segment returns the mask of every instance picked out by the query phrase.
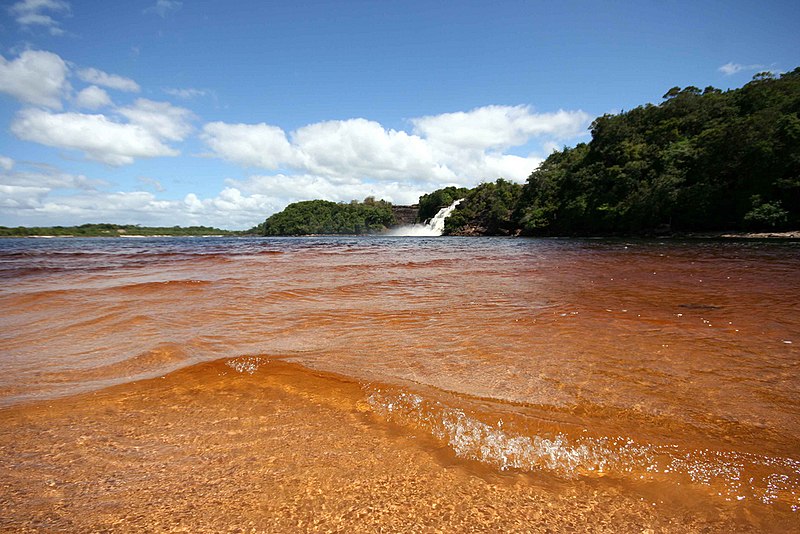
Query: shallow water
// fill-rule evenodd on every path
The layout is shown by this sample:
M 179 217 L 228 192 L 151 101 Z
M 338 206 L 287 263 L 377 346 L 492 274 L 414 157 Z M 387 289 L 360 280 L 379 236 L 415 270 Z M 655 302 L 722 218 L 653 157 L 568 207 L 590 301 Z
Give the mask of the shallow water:
M 13 468 L 0 487 L 0 526 L 115 530 L 180 527 L 219 530 L 222 524 L 266 530 L 278 528 L 370 530 L 374 527 L 468 529 L 638 531 L 751 530 L 784 532 L 800 525 L 800 247 L 797 243 L 441 238 L 313 238 L 293 239 L 175 238 L 0 240 L 0 421 L 0 456 Z M 191 490 L 208 486 L 212 471 L 221 497 L 209 508 Z M 34 500 L 26 487 L 33 479 L 44 484 Z M 284 490 L 253 492 L 266 483 Z M 160 495 L 158 508 L 144 498 Z

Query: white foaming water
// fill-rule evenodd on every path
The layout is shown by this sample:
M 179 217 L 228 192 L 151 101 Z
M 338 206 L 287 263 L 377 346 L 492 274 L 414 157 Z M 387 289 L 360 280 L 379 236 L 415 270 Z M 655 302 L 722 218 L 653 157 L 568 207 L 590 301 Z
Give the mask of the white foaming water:
M 418 224 L 402 226 L 389 232 L 388 235 L 395 236 L 442 236 L 444 229 L 445 220 L 464 199 L 458 199 L 449 206 L 439 210 L 436 215 L 425 224 Z
M 240 373 L 246 373 L 251 375 L 255 373 L 261 365 L 263 363 L 267 363 L 270 361 L 259 357 L 243 356 L 226 361 L 225 364 L 229 367 Z
M 800 488 L 800 460 L 732 451 L 690 450 L 671 445 L 641 444 L 624 437 L 568 437 L 560 433 L 548 437 L 520 435 L 505 430 L 502 420 L 490 425 L 462 411 L 410 392 L 375 389 L 367 387 L 367 400 L 374 412 L 390 421 L 426 431 L 449 446 L 458 457 L 475 460 L 503 471 L 510 469 L 530 472 L 542 469 L 569 480 L 582 476 L 607 476 L 644 480 L 659 479 L 679 484 L 689 482 L 710 487 L 727 501 L 751 499 L 767 504 L 779 501 L 787 502 L 793 511 L 800 510 L 797 493 Z

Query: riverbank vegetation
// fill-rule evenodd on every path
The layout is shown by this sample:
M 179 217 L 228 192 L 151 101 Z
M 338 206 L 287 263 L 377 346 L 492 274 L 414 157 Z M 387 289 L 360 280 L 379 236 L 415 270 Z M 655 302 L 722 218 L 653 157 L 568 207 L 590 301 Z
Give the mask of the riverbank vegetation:
M 382 200 L 376 200 L 372 197 L 368 197 L 362 202 L 338 203 L 322 200 L 302 201 L 291 204 L 282 211 L 269 217 L 263 225 L 263 236 L 330 234 L 361 234 L 378 233 L 395 224 L 395 218 L 390 203 Z
M 591 125 L 592 141 L 552 153 L 530 176 L 516 196 L 513 185 L 503 181 L 479 186 L 470 191 L 446 223 L 445 234 L 597 235 L 724 231 L 776 231 L 800 227 L 800 68 L 777 77 L 763 72 L 741 88 L 723 92 L 717 88 L 675 87 L 666 92 L 660 105 L 648 104 L 620 114 L 599 116 Z
M 107 223 L 98 224 L 85 224 L 78 226 L 30 227 L 0 227 L 0 237 L 23 237 L 46 236 L 71 237 L 113 237 L 136 236 L 196 236 L 217 235 L 221 236 L 242 234 L 238 232 L 203 226 L 182 227 L 178 226 L 168 227 L 145 227 L 138 225 L 122 225 Z

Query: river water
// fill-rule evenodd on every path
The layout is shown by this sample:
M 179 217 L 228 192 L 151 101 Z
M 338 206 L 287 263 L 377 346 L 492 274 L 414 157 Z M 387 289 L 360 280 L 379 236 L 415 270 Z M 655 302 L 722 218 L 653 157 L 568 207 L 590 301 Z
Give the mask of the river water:
M 0 528 L 139 531 L 157 529 L 272 531 L 298 530 L 593 531 L 601 532 L 800 531 L 800 245 L 790 242 L 567 240 L 488 238 L 319 237 L 313 238 L 8 239 L 0 241 L 0 453 L 5 471 L 0 477 Z

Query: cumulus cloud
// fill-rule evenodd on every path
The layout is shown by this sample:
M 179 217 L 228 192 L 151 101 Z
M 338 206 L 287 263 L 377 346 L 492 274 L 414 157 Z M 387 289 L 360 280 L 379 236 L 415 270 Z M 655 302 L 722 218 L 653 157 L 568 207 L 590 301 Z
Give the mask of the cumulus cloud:
M 341 181 L 309 174 L 297 175 L 276 174 L 278 175 L 255 175 L 243 180 L 227 180 L 228 185 L 251 195 L 271 199 L 272 203 L 280 209 L 292 202 L 311 199 L 320 199 L 338 202 L 348 202 L 353 199 L 360 200 L 370 195 L 399 204 L 414 204 L 422 194 L 431 192 L 438 187 L 433 183 L 420 183 L 408 181 L 376 182 L 365 182 L 357 180 Z
M 481 180 L 493 180 L 500 177 L 522 182 L 540 162 L 554 142 L 583 136 L 591 117 L 582 111 L 560 111 L 552 113 L 535 113 L 527 106 L 488 106 L 470 111 L 411 119 L 413 133 L 384 128 L 380 123 L 360 118 L 316 123 L 301 127 L 288 135 L 279 127 L 266 124 L 229 124 L 218 122 L 204 125 L 202 138 L 215 156 L 240 165 L 284 172 L 283 176 L 293 188 L 301 187 L 311 177 L 325 181 L 314 184 L 318 190 L 328 184 L 381 183 L 382 191 L 388 191 L 389 184 L 398 184 L 394 192 L 405 198 L 425 185 L 472 185 Z M 535 137 L 544 148 L 538 153 L 524 156 L 506 153 L 509 148 L 528 144 Z
M 164 200 L 147 191 L 113 192 L 94 189 L 87 189 L 54 193 L 54 188 L 34 183 L 23 185 L 4 184 L 0 175 L 0 224 L 8 226 L 25 225 L 45 226 L 64 225 L 75 225 L 93 222 L 109 222 L 139 224 L 150 226 L 197 225 L 207 225 L 231 229 L 247 229 L 263 221 L 267 214 L 275 212 L 284 206 L 280 200 L 257 194 L 248 195 L 233 187 L 226 187 L 216 195 L 208 198 L 201 198 L 192 192 L 177 200 Z
M 62 107 L 61 99 L 70 89 L 67 77 L 69 69 L 66 63 L 56 54 L 44 51 L 27 50 L 21 53 L 17 59 L 10 61 L 0 55 L 0 91 L 4 92 L 25 103 L 58 109 Z
M 123 221 L 132 216 L 133 221 L 148 219 L 150 213 L 163 213 L 165 223 L 169 209 L 180 202 L 160 201 L 147 192 L 110 192 L 102 190 L 110 185 L 105 181 L 67 173 L 47 165 L 26 165 L 31 169 L 0 172 L 0 225 L 68 225 L 104 221 Z
M 305 126 L 295 131 L 292 136 L 293 143 L 299 154 L 298 159 L 307 172 L 334 177 L 353 177 L 361 179 L 394 180 L 402 178 L 418 179 L 431 176 L 443 180 L 456 178 L 453 173 L 437 162 L 429 144 L 419 137 L 402 131 L 386 130 L 379 123 L 362 119 L 352 119 L 343 121 L 328 121 Z
M 156 133 L 139 124 L 124 124 L 115 122 L 102 114 L 52 113 L 38 109 L 25 109 L 18 113 L 11 125 L 11 130 L 18 138 L 53 147 L 71 149 L 83 151 L 88 158 L 112 165 L 131 164 L 136 157 L 178 156 L 178 151 L 166 145 Z
M 125 92 L 140 92 L 140 86 L 134 80 L 117 75 L 107 73 L 101 70 L 94 68 L 85 68 L 77 72 L 78 77 L 85 82 Z
M 69 14 L 70 10 L 70 4 L 62 0 L 23 0 L 12 5 L 9 9 L 10 13 L 16 17 L 16 21 L 22 26 L 26 28 L 33 26 L 42 26 L 48 29 L 52 35 L 62 35 L 64 32 L 59 23 L 49 13 Z
M 156 4 L 144 10 L 145 14 L 153 13 L 157 14 L 162 18 L 164 18 L 171 12 L 179 10 L 182 6 L 183 2 L 176 0 L 157 0 Z
M 557 139 L 567 139 L 575 137 L 581 133 L 590 119 L 589 115 L 582 111 L 566 111 L 562 110 L 552 113 L 535 113 L 527 106 L 486 106 L 466 112 L 447 113 L 434 116 L 427 116 L 411 120 L 415 132 L 434 142 L 469 149 L 502 149 L 525 144 L 530 138 L 545 136 Z
M 5 212 L 10 212 L 16 215 L 19 210 L 29 210 L 41 205 L 43 197 L 50 191 L 48 188 L 35 186 L 21 186 L 0 184 L 0 207 Z
M 91 179 L 83 175 L 76 175 L 62 172 L 57 169 L 45 167 L 34 171 L 19 171 L 9 172 L 11 169 L 0 175 L 0 184 L 7 186 L 20 187 L 24 187 L 45 188 L 49 191 L 59 189 L 89 191 L 93 191 L 108 184 L 104 180 Z
M 214 155 L 231 162 L 247 167 L 258 167 L 268 169 L 278 169 L 283 165 L 294 161 L 295 153 L 281 128 L 263 123 L 257 124 L 232 124 L 221 122 L 214 122 L 204 125 L 201 137 L 206 144 L 213 150 Z
M 174 106 L 169 103 L 138 99 L 133 105 L 115 110 L 129 122 L 120 122 L 103 114 L 65 113 L 53 113 L 39 109 L 25 109 L 17 113 L 11 125 L 11 132 L 19 138 L 52 147 L 82 151 L 87 158 L 116 166 L 130 164 L 137 158 L 148 158 L 162 156 L 177 156 L 180 152 L 165 143 L 169 141 L 182 141 L 192 130 L 191 121 L 194 116 L 189 110 Z M 83 91 L 77 99 L 81 102 Z
M 471 186 L 500 177 L 522 182 L 552 148 L 585 134 L 590 118 L 581 111 L 533 112 L 528 106 L 489 106 L 465 112 L 410 119 L 411 131 L 384 128 L 380 123 L 361 118 L 313 123 L 287 133 L 277 125 L 213 122 L 204 125 L 199 135 L 211 155 L 247 168 L 264 169 L 244 179 L 228 179 L 220 192 L 204 196 L 190 192 L 180 199 L 161 200 L 161 183 L 154 178 L 139 178 L 139 192 L 107 192 L 88 184 L 82 190 L 77 180 L 68 193 L 51 194 L 53 182 L 41 180 L 0 180 L 17 207 L 0 209 L 0 216 L 32 221 L 36 224 L 76 224 L 93 221 L 130 222 L 147 225 L 202 224 L 234 229 L 250 228 L 291 202 L 317 198 L 343 202 L 373 196 L 401 204 L 415 203 L 420 195 L 447 185 Z M 60 148 L 84 151 L 86 157 L 114 165 L 130 163 L 136 158 L 177 155 L 170 143 L 181 141 L 190 135 L 194 118 L 191 111 L 162 102 L 139 99 L 127 106 L 113 109 L 110 116 L 27 109 L 17 113 L 10 130 L 20 138 Z
M 176 141 L 182 141 L 192 130 L 191 121 L 194 117 L 193 113 L 187 109 L 175 106 L 165 102 L 157 102 L 145 99 L 137 99 L 132 106 L 121 108 L 117 111 L 127 118 L 131 124 L 140 126 L 160 138 Z
M 467 112 L 425 117 L 411 120 L 412 133 L 385 128 L 379 123 L 360 118 L 316 123 L 301 127 L 288 135 L 279 127 L 262 123 L 253 125 L 216 122 L 205 125 L 201 137 L 211 150 L 212 155 L 243 166 L 263 168 L 275 173 L 251 176 L 245 180 L 227 180 L 228 189 L 243 194 L 235 197 L 244 214 L 252 204 L 260 206 L 251 213 L 254 218 L 261 209 L 262 218 L 296 201 L 319 198 L 334 201 L 346 201 L 372 196 L 401 204 L 414 203 L 423 194 L 448 185 L 474 186 L 478 182 L 503 177 L 521 183 L 539 164 L 555 142 L 583 136 L 591 117 L 581 111 L 564 111 L 536 114 L 527 106 L 488 106 Z M 196 210 L 222 209 L 229 205 L 220 198 L 202 200 L 192 197 L 189 203 Z M 507 153 L 507 148 L 528 144 L 534 137 L 541 142 L 542 151 L 524 156 Z
M 112 102 L 107 92 L 100 88 L 94 85 L 92 85 L 84 89 L 77 94 L 75 98 L 75 104 L 81 108 L 90 109 L 98 109 L 103 107 L 110 106 Z
M 3 167 L 0 176 L 0 214 L 5 217 L 12 215 L 17 216 L 27 214 L 43 206 L 48 195 L 55 190 L 67 190 L 78 191 L 82 193 L 97 191 L 96 187 L 108 185 L 100 180 L 93 180 L 81 175 L 75 175 L 64 173 L 57 169 L 44 166 L 33 171 L 28 170 L 12 171 L 13 166 Z M 20 224 L 18 219 L 14 224 Z
M 232 229 L 247 229 L 261 222 L 269 215 L 282 209 L 290 202 L 312 198 L 323 198 L 335 201 L 347 201 L 373 195 L 398 203 L 413 203 L 421 194 L 432 191 L 431 183 L 417 190 L 402 182 L 363 183 L 357 180 L 339 183 L 323 177 L 309 175 L 291 176 L 281 174 L 274 176 L 252 176 L 243 181 L 228 180 L 218 193 L 207 196 L 189 193 L 178 199 L 163 200 L 157 196 L 161 185 L 159 181 L 148 177 L 137 178 L 142 188 L 153 189 L 126 192 L 108 191 L 110 184 L 81 175 L 72 175 L 48 166 L 38 166 L 32 171 L 0 172 L 0 224 L 8 226 L 25 225 L 45 226 L 60 225 L 72 225 L 93 222 L 131 223 L 154 226 L 193 225 L 207 225 Z

